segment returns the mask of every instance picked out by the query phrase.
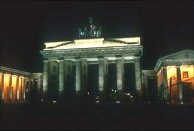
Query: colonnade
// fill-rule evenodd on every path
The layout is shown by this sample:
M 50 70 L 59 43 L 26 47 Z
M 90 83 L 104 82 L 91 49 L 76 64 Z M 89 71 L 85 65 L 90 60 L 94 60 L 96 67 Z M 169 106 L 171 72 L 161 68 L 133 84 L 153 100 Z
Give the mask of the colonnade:
M 26 85 L 28 80 L 29 82 L 29 79 L 23 76 L 12 74 L 0 72 L 0 99 L 2 99 L 4 101 L 10 101 L 10 100 L 12 101 L 25 100 L 26 95 L 25 91 L 26 93 Z
M 109 61 L 110 61 L 108 57 L 98 57 L 96 61 L 90 61 L 90 59 L 84 58 L 66 59 L 44 60 L 43 82 L 43 96 L 45 100 L 47 97 L 50 78 L 49 75 L 53 75 L 49 73 L 51 69 L 49 65 L 53 61 L 57 61 L 58 65 L 58 82 L 59 88 L 55 88 L 59 90 L 59 98 L 64 95 L 65 87 L 70 85 L 67 84 L 68 74 L 71 75 L 72 67 L 73 66 L 75 66 L 75 83 L 73 83 L 75 87 L 75 92 L 76 96 L 82 96 L 79 98 L 87 97 L 89 92 L 88 91 L 87 87 L 88 75 L 88 64 L 91 64 L 96 63 L 99 65 L 98 68 L 98 93 L 99 99 L 103 100 L 106 96 L 106 92 L 108 72 L 108 67 Z M 116 63 L 116 89 L 118 96 L 118 100 L 122 101 L 124 93 L 124 64 L 128 61 L 124 58 L 126 57 L 122 57 L 118 56 L 120 57 L 115 57 L 113 61 Z M 141 75 L 140 62 L 140 58 L 135 58 L 130 61 L 134 63 L 135 75 L 135 79 L 134 84 L 135 82 L 135 88 L 136 96 L 139 97 L 141 96 Z
M 181 75 L 180 66 L 176 66 L 176 76 L 175 76 L 177 80 L 176 82 L 177 84 L 173 86 L 177 88 L 175 89 L 177 93 L 177 98 L 172 99 L 171 96 L 172 98 L 171 94 L 172 95 L 168 88 L 170 88 L 170 90 L 172 90 L 171 87 L 172 89 L 171 85 L 168 85 L 167 74 L 167 67 L 163 67 L 162 70 L 163 77 L 162 82 L 162 90 L 161 88 L 162 99 L 164 99 L 168 101 L 169 102 L 178 103 L 183 104 L 183 95 L 182 88 Z

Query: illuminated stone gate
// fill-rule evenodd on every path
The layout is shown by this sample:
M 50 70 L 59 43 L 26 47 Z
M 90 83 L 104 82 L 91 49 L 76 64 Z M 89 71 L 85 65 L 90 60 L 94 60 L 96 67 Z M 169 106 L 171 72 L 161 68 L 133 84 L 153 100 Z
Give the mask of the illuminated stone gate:
M 64 100 L 78 98 L 78 100 L 87 99 L 90 97 L 92 89 L 89 89 L 88 84 L 88 78 L 91 76 L 88 73 L 88 66 L 93 64 L 97 64 L 98 75 L 96 80 L 98 84 L 97 94 L 92 96 L 93 100 L 103 101 L 109 99 L 111 92 L 115 92 L 116 100 L 120 102 L 125 99 L 125 95 L 132 95 L 136 97 L 141 96 L 141 80 L 140 59 L 143 53 L 142 48 L 140 44 L 140 37 L 132 37 L 130 38 L 106 38 L 108 39 L 101 38 L 79 39 L 72 41 L 51 42 L 45 43 L 46 48 L 42 52 L 44 59 L 43 84 L 43 91 L 44 99 L 51 100 Z M 135 89 L 134 93 L 128 92 L 125 89 L 124 80 L 128 81 L 132 78 L 124 78 L 124 65 L 127 63 L 132 63 L 134 70 L 134 78 L 133 82 L 135 87 L 133 88 Z M 108 80 L 107 79 L 108 75 L 110 75 L 108 71 L 109 64 L 115 64 L 116 79 L 116 83 L 111 89 L 107 89 Z

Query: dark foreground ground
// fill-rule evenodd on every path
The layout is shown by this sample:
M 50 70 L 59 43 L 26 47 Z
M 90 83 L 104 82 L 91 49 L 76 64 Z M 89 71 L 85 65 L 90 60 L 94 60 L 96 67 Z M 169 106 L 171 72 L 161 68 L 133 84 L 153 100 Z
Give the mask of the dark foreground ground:
M 63 129 L 129 129 L 127 130 L 133 129 L 140 130 L 138 129 L 146 130 L 153 129 L 155 130 L 160 129 L 164 130 L 169 129 L 181 129 L 194 130 L 194 115 L 193 105 L 143 105 L 115 104 L 107 103 L 105 104 L 97 104 L 91 105 L 83 104 L 79 105 L 43 104 L 39 105 L 19 104 L 7 104 L 1 105 L 1 118 L 0 129 Z

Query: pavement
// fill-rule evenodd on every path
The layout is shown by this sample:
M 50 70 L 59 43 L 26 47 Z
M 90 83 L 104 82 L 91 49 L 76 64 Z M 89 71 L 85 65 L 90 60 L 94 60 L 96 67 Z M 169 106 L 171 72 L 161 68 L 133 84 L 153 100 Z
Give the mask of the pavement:
M 48 103 L 44 104 L 2 104 L 0 109 L 1 117 L 0 129 L 54 129 L 52 130 L 59 129 L 116 129 L 139 130 L 156 130 L 160 129 L 164 130 L 168 129 L 194 130 L 194 110 L 193 105 L 173 105 L 145 104 L 141 105 L 125 104 L 108 103 L 98 104 L 93 104 L 81 103 L 77 104 L 65 103 L 67 104 L 59 103 Z

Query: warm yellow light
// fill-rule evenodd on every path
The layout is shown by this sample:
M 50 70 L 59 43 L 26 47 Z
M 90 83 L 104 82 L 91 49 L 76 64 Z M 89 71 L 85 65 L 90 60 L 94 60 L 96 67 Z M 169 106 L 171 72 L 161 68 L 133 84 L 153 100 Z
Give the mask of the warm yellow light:
M 17 99 L 17 76 L 13 75 L 15 76 L 12 76 L 12 99 Z
M 194 66 L 192 65 L 183 65 L 179 68 L 181 69 L 181 79 L 183 80 L 187 79 L 192 78 L 194 77 Z M 188 78 L 184 78 L 183 76 L 183 72 L 188 72 Z
M 184 82 L 191 82 L 193 90 L 194 88 L 194 65 L 183 65 L 180 67 L 181 73 L 181 81 Z M 188 79 L 187 77 L 183 77 L 183 72 L 187 72 L 188 74 Z
M 175 77 L 176 79 L 177 75 L 176 70 L 176 66 L 167 66 L 167 77 L 168 81 L 171 77 Z
M 9 94 L 8 94 L 10 83 L 10 74 L 4 74 L 4 82 L 3 87 L 2 98 L 5 99 L 9 99 Z
M 167 75 L 168 87 L 177 83 L 177 67 L 175 66 L 167 66 Z

